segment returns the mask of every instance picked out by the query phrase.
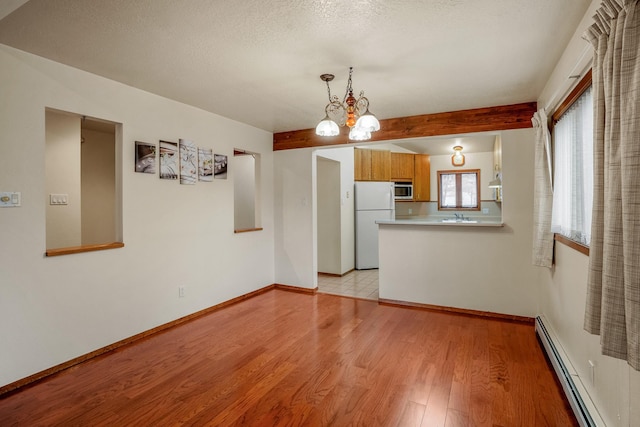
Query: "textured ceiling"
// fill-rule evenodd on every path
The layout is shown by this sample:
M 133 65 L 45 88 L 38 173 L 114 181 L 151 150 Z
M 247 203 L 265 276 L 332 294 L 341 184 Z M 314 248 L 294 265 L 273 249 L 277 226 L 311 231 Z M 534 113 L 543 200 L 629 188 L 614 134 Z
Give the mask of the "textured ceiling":
M 354 67 L 353 83 L 356 93 L 364 89 L 371 102 L 371 110 L 379 119 L 535 101 L 591 0 L 235 0 L 29 0 L 8 0 L 0 11 L 0 39 L 1 43 L 32 53 L 273 132 L 313 128 L 322 117 L 327 98 L 326 87 L 319 77 L 323 72 L 336 74 L 331 91 L 343 98 L 349 65 Z

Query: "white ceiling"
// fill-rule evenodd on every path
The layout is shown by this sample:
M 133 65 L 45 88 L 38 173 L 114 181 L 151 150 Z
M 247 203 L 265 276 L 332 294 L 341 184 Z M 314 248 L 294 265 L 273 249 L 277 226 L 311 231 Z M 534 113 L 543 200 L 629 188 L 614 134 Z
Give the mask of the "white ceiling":
M 318 77 L 323 73 L 336 74 L 331 90 L 342 99 L 349 66 L 354 66 L 353 85 L 356 93 L 365 89 L 373 113 L 380 119 L 535 101 L 591 0 L 210 0 L 3 0 L 0 6 L 0 43 L 60 62 L 272 132 L 312 128 L 323 116 L 327 99 L 326 86 Z

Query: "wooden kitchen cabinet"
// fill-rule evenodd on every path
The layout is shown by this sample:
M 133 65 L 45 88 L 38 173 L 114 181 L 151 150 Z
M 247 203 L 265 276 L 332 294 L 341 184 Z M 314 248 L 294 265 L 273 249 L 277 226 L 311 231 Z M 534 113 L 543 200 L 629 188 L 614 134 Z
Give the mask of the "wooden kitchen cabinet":
M 391 155 L 390 151 L 382 150 L 371 150 L 371 181 L 391 181 Z
M 361 149 L 356 148 L 354 151 L 354 181 L 371 181 L 371 150 Z
M 391 160 L 390 151 L 383 150 L 354 149 L 354 181 L 390 181 L 391 177 Z
M 410 153 L 391 153 L 391 181 L 402 182 L 412 182 L 414 178 L 414 154 Z
M 425 154 L 414 154 L 414 174 L 413 187 L 414 201 L 430 201 L 430 156 Z

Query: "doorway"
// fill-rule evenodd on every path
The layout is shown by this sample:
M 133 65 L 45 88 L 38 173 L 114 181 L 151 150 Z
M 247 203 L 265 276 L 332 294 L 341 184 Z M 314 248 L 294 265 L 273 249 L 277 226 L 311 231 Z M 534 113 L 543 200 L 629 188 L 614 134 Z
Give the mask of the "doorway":
M 315 156 L 316 176 L 316 236 L 317 284 L 319 292 L 376 300 L 378 299 L 378 270 L 355 271 L 355 236 L 354 173 L 354 147 L 342 147 L 330 149 L 320 149 Z

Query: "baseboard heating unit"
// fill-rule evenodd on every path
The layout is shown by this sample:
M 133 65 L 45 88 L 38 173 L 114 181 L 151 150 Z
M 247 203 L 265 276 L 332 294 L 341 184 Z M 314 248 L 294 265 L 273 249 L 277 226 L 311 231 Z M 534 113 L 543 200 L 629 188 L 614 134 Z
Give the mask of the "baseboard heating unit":
M 545 326 L 543 317 L 538 316 L 535 320 L 535 330 L 562 386 L 564 392 L 581 427 L 601 427 L 605 426 L 581 384 L 575 384 L 580 381 L 572 367 L 568 366 L 564 361 L 566 357 L 562 349 L 554 344 L 555 338 L 554 334 Z

